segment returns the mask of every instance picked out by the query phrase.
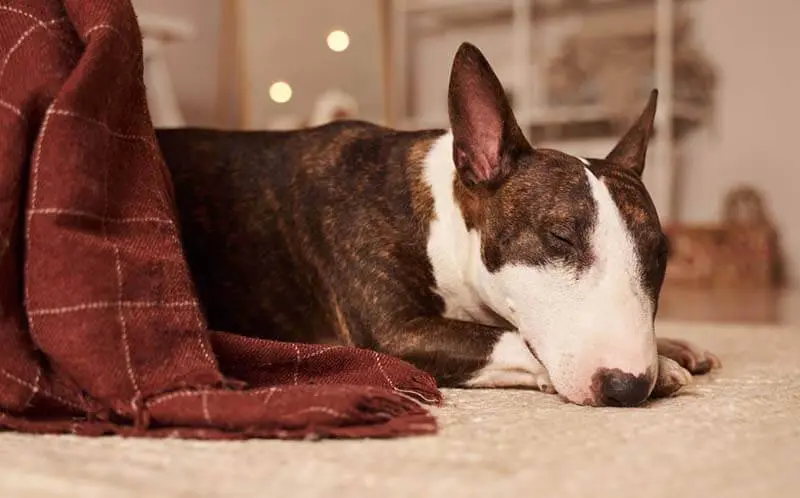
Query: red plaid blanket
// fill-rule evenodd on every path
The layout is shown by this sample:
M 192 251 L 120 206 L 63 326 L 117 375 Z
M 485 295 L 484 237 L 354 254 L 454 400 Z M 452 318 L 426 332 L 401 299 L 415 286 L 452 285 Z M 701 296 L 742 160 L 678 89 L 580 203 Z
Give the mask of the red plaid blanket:
M 271 342 L 207 330 L 195 295 L 178 236 L 169 174 L 159 151 L 148 114 L 142 77 L 141 37 L 131 5 L 123 0 L 19 0 L 0 3 L 0 428 L 29 432 L 218 438 L 265 437 L 375 437 L 436 432 L 435 420 L 416 400 L 439 402 L 440 396 L 431 377 L 398 360 L 361 349 Z

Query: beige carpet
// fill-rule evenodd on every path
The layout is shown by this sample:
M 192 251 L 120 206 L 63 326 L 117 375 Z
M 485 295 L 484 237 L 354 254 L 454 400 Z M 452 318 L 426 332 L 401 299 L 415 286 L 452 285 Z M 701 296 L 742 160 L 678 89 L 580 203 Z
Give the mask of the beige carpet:
M 441 434 L 435 437 L 382 441 L 279 442 L 275 441 L 203 442 L 37 437 L 0 433 L 0 497 L 48 496 L 114 497 L 209 496 L 331 496 L 448 497 L 495 496 L 568 497 L 578 496 L 649 497 L 800 497 L 800 331 L 786 328 L 660 325 L 660 334 L 693 339 L 720 354 L 725 368 L 710 378 L 701 378 L 681 396 L 638 409 L 592 409 L 563 404 L 552 396 L 522 391 L 447 391 L 447 406 L 440 410 Z

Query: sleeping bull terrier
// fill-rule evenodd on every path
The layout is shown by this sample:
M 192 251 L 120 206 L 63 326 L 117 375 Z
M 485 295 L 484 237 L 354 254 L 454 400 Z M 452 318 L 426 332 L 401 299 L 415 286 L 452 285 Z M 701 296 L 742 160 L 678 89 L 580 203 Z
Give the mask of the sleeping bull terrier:
M 174 180 L 183 241 L 201 301 L 213 328 L 284 341 L 356 345 L 397 356 L 432 374 L 442 386 L 481 387 L 529 387 L 559 394 L 575 404 L 627 406 L 640 404 L 651 395 L 666 396 L 720 363 L 713 355 L 684 342 L 654 337 L 654 322 L 667 259 L 667 244 L 655 209 L 641 179 L 656 106 L 655 90 L 638 120 L 605 159 L 586 159 L 530 145 L 519 128 L 501 85 L 484 56 L 471 44 L 462 44 L 454 59 L 449 88 L 450 130 L 400 131 L 362 122 L 339 122 L 315 128 L 283 132 L 238 132 L 192 129 L 158 131 L 158 138 Z

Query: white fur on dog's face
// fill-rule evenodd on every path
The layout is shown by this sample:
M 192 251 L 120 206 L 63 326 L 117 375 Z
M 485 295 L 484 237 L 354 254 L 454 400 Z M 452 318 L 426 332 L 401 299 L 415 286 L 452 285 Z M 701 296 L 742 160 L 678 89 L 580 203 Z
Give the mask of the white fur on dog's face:
M 492 273 L 482 264 L 477 264 L 473 269 L 477 286 L 486 302 L 520 331 L 547 370 L 555 388 L 559 393 L 576 403 L 592 402 L 596 394 L 592 392 L 592 377 L 600 369 L 616 369 L 636 376 L 653 372 L 658 364 L 653 324 L 654 304 L 642 281 L 641 262 L 633 239 L 605 183 L 584 169 L 596 207 L 596 220 L 590 240 L 594 260 L 588 268 L 576 275 L 573 268 L 552 264 L 537 266 L 510 264 Z
M 653 326 L 653 299 L 643 287 L 641 265 L 634 241 L 607 186 L 585 167 L 583 172 L 596 208 L 596 218 L 590 238 L 593 260 L 590 266 L 577 273 L 573 269 L 554 263 L 535 265 L 512 263 L 490 272 L 482 258 L 481 233 L 468 229 L 453 193 L 455 174 L 452 158 L 452 137 L 446 134 L 432 147 L 425 164 L 425 178 L 433 195 L 435 216 L 430 226 L 428 253 L 437 283 L 437 291 L 445 301 L 447 317 L 493 324 L 483 311 L 487 306 L 517 328 L 545 367 L 556 390 L 571 401 L 578 403 L 593 402 L 596 394 L 592 392 L 593 375 L 601 368 L 617 369 L 635 376 L 652 370 L 656 365 L 657 357 Z
M 483 54 L 473 45 L 463 42 L 454 58 L 448 90 L 448 111 L 451 129 L 430 151 L 424 171 L 434 197 L 435 218 L 431 223 L 428 251 L 440 296 L 445 300 L 447 317 L 481 320 L 480 310 L 487 306 L 517 328 L 547 370 L 556 390 L 575 403 L 636 405 L 652 391 L 657 366 L 653 322 L 666 265 L 667 243 L 651 200 L 641 180 L 656 110 L 657 92 L 653 90 L 641 115 L 604 160 L 587 161 L 550 149 L 532 147 L 518 123 L 503 86 Z M 506 359 L 497 346 L 486 369 L 502 370 Z

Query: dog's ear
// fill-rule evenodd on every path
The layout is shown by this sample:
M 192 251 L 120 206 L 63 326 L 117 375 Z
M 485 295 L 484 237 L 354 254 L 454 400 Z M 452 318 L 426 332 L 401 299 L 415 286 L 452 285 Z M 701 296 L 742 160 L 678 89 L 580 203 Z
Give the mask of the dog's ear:
M 453 137 L 453 159 L 462 182 L 469 187 L 479 186 L 492 189 L 502 183 L 515 168 L 515 159 L 522 150 L 531 149 L 517 123 L 503 87 L 482 53 L 473 44 L 463 43 L 456 53 L 451 72 L 448 99 L 449 116 Z
M 652 134 L 658 93 L 655 89 L 651 91 L 649 99 L 645 108 L 637 120 L 631 127 L 608 155 L 606 159 L 614 163 L 632 170 L 639 175 L 643 174 L 645 163 L 645 159 L 649 141 Z

